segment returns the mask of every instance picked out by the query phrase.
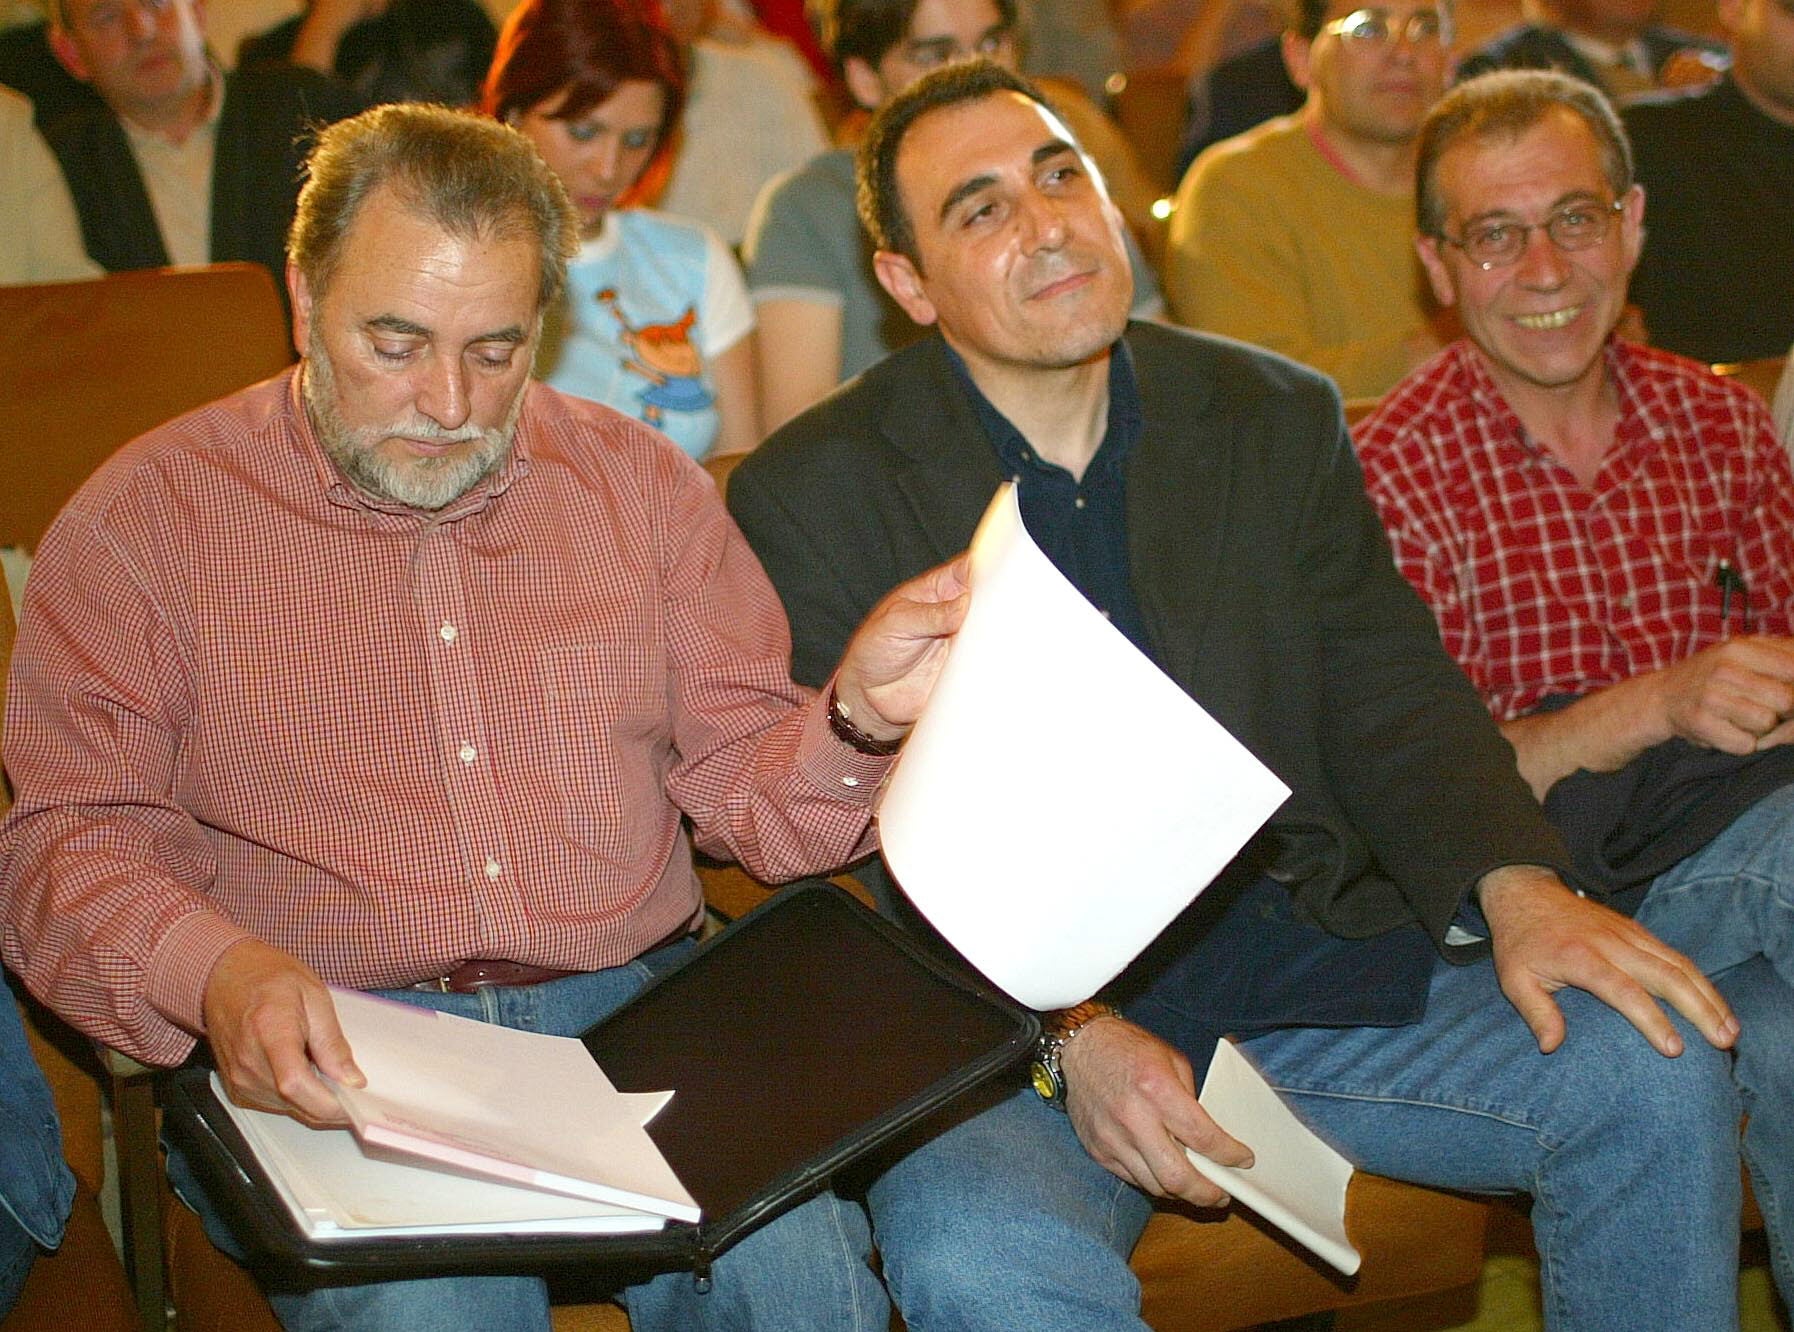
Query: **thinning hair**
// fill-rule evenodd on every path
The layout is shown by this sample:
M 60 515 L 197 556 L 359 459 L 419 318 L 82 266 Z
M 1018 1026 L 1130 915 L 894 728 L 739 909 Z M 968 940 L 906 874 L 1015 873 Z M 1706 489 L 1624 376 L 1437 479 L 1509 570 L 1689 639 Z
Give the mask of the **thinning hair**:
M 1449 149 L 1469 140 L 1516 140 L 1560 109 L 1576 115 L 1588 128 L 1600 149 L 1603 173 L 1616 201 L 1631 188 L 1633 181 L 1633 154 L 1622 124 L 1604 94 L 1586 82 L 1554 70 L 1498 70 L 1473 78 L 1453 89 L 1432 108 L 1422 126 L 1418 142 L 1416 208 L 1418 230 L 1424 235 L 1442 239 L 1446 210 L 1437 185 L 1438 162 Z
M 875 68 L 886 54 L 905 40 L 920 0 L 822 0 L 815 8 L 821 41 L 839 70 L 843 68 L 847 59 L 856 58 Z M 1013 29 L 1017 19 L 1017 0 L 994 0 L 1001 25 Z
M 577 218 L 558 179 L 523 134 L 484 116 L 431 105 L 403 103 L 381 106 L 323 129 L 305 162 L 306 177 L 288 239 L 288 255 L 314 294 L 322 294 L 338 267 L 349 230 L 369 197 L 389 187 L 400 204 L 457 238 L 507 238 L 524 234 L 537 241 L 540 263 L 538 310 L 546 309 L 564 289 L 567 265 L 578 246 Z
M 1043 96 L 1024 79 L 985 58 L 953 64 L 930 73 L 880 107 L 869 125 L 856 158 L 857 204 L 861 220 L 877 249 L 903 254 L 919 266 L 913 223 L 905 208 L 897 184 L 897 161 L 905 135 L 920 118 L 934 111 L 981 100 L 1005 92 L 1017 93 L 1051 110 Z

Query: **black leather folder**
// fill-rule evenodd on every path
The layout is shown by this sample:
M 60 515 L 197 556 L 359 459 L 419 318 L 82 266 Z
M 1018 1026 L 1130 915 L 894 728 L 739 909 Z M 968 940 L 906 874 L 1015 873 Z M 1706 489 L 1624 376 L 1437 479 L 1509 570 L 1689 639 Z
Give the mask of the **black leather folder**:
M 645 1233 L 590 1236 L 539 1234 L 309 1239 L 294 1222 L 200 1069 L 182 1070 L 164 1091 L 164 1130 L 181 1146 L 256 1263 L 315 1279 L 360 1279 L 477 1270 L 549 1270 L 570 1264 L 642 1271 L 683 1267 L 704 1273 L 711 1259 L 745 1234 L 825 1187 L 835 1172 L 1025 1059 L 1039 1033 L 1035 1015 L 925 948 L 834 885 L 815 883 L 784 890 L 725 929 L 582 1038 L 619 1091 L 676 1090 L 671 1104 L 649 1125 L 649 1133 L 703 1211 L 702 1221 Z

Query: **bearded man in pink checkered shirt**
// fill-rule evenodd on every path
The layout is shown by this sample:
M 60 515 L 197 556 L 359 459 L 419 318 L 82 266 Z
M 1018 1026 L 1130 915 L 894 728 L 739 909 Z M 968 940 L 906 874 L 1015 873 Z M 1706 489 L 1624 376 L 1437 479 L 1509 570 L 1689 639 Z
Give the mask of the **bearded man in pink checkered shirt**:
M 44 538 L 25 604 L 6 716 L 6 759 L 18 799 L 0 834 L 4 959 L 57 1011 L 96 1038 L 151 1063 L 178 1063 L 203 1037 L 235 1100 L 320 1125 L 344 1122 L 321 1077 L 360 1082 L 325 983 L 562 1035 L 584 1031 L 686 950 L 702 909 L 688 837 L 774 881 L 835 868 L 871 848 L 870 805 L 896 739 L 915 718 L 964 604 L 951 566 L 894 593 L 851 644 L 830 689 L 814 697 L 788 679 L 789 636 L 778 600 L 702 470 L 646 426 L 528 380 L 543 310 L 558 296 L 577 233 L 562 189 L 522 137 L 495 122 L 431 107 L 389 105 L 322 133 L 291 237 L 288 278 L 302 365 L 135 440 L 92 477 Z M 677 1272 L 625 1292 L 636 1328 L 861 1327 L 885 1317 L 861 1213 L 824 1195 L 774 1221 L 719 1258 L 708 1294 Z M 288 1328 L 548 1328 L 546 1289 L 532 1276 L 490 1276 L 379 1283 L 270 1294 Z M 170 1175 L 223 1246 L 231 1243 L 175 1153 Z
M 1741 1020 L 1734 1071 L 1750 1119 L 1743 1148 L 1769 1228 L 1776 1282 L 1794 1301 L 1794 822 L 1794 474 L 1759 398 L 1696 364 L 1614 337 L 1643 235 L 1645 204 L 1622 129 L 1600 93 L 1560 73 L 1514 72 L 1470 80 L 1435 107 L 1423 132 L 1419 163 L 1419 252 L 1440 302 L 1457 308 L 1468 336 L 1405 379 L 1353 433 L 1361 463 L 1401 569 L 1434 611 L 1447 649 L 1469 674 L 1515 749 L 1520 770 L 1570 844 L 1586 890 L 1604 894 L 1712 975 Z

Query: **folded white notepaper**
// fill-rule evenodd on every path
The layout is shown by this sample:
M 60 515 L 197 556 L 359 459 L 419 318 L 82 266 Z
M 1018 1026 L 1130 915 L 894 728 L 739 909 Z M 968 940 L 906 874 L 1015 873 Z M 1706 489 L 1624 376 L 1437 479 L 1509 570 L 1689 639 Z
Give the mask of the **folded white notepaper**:
M 1284 785 L 1094 608 L 1033 543 L 1024 528 L 1013 486 L 1005 484 L 994 499 L 971 542 L 971 606 L 922 717 L 910 735 L 883 797 L 878 817 L 885 860 L 903 890 L 939 931 L 993 982 L 1025 1005 L 1044 1010 L 1073 1006 L 1111 980 L 1215 877 L 1290 793 Z
M 237 1107 L 213 1074 L 214 1088 L 304 1234 L 322 1240 L 377 1234 L 536 1233 L 599 1234 L 660 1229 L 669 1219 L 696 1222 L 700 1210 L 644 1129 L 673 1093 L 619 1093 L 579 1040 L 516 1030 L 333 987 L 336 1016 L 367 1082 L 361 1089 L 331 1083 L 352 1130 L 312 1130 L 287 1118 Z
M 1254 1151 L 1254 1165 L 1244 1168 L 1220 1165 L 1189 1150 L 1185 1153 L 1199 1172 L 1347 1276 L 1357 1272 L 1362 1258 L 1347 1236 L 1344 1221 L 1347 1189 L 1354 1170 L 1352 1164 L 1300 1122 L 1243 1054 L 1231 1042 L 1219 1041 L 1198 1101 L 1220 1127 Z

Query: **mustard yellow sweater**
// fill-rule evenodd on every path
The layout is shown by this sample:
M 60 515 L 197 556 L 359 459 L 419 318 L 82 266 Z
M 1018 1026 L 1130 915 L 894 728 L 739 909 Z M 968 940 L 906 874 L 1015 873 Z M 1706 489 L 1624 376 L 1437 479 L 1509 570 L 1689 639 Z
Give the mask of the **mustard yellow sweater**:
M 1346 398 L 1381 396 L 1410 369 L 1402 341 L 1421 330 L 1432 310 L 1413 245 L 1413 198 L 1379 195 L 1345 178 L 1316 150 L 1297 117 L 1289 115 L 1212 146 L 1195 161 L 1178 190 L 1165 265 L 1165 293 L 1175 318 L 1189 326 L 1270 348 L 1333 376 Z

